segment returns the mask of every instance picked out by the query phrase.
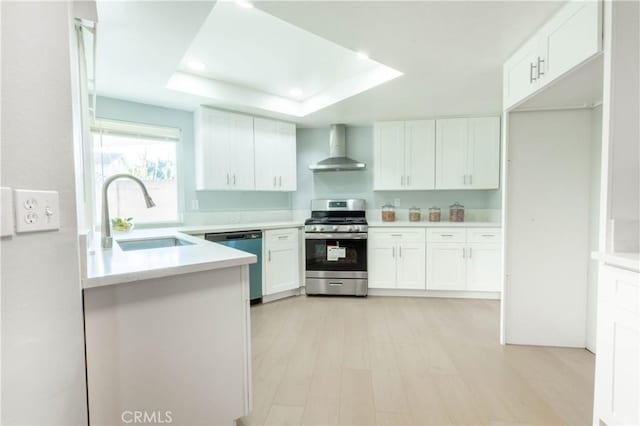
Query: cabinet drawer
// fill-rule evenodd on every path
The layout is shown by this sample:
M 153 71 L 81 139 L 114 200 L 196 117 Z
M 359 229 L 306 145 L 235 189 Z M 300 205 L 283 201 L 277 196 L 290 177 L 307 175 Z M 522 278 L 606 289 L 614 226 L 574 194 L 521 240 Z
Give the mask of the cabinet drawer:
M 463 243 L 466 242 L 466 228 L 438 228 L 434 229 L 429 229 L 427 236 L 429 242 L 459 242 Z
M 498 243 L 502 242 L 502 233 L 501 229 L 497 228 L 467 228 L 467 241 L 470 243 L 491 243 L 493 242 Z
M 282 244 L 293 243 L 297 244 L 298 236 L 298 228 L 286 228 L 288 229 L 267 230 L 265 233 L 265 237 L 267 244 Z
M 369 237 L 378 240 L 402 240 L 425 241 L 425 229 L 415 228 L 369 228 Z

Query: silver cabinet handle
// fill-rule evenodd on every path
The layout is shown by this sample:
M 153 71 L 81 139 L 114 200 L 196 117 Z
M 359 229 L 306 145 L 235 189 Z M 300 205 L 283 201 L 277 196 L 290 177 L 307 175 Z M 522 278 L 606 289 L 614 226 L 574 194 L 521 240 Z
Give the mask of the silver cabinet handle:
M 465 175 L 467 174 L 463 175 L 463 184 L 466 185 L 467 181 L 467 175 Z
M 271 250 L 268 250 L 268 262 L 271 262 Z
M 230 180 L 229 173 L 227 173 L 226 176 L 226 182 L 228 186 L 230 182 Z
M 282 187 L 282 176 L 279 176 L 279 186 Z
M 277 185 L 277 178 L 278 177 L 274 176 L 273 181 L 273 186 L 276 187 Z
M 452 237 L 455 235 L 451 234 L 440 234 L 441 237 Z
M 392 257 L 395 258 L 395 247 L 396 246 L 392 247 Z
M 469 247 L 469 258 L 472 258 L 472 247 Z
M 287 239 L 288 239 L 288 235 L 280 235 L 282 236 L 278 236 L 278 239 L 282 240 Z
M 329 282 L 328 285 L 331 286 L 343 286 L 343 282 Z
M 480 236 L 485 237 L 494 237 L 497 235 L 493 234 L 483 234 Z
M 410 177 L 408 174 L 406 177 L 406 185 L 409 186 L 410 184 Z
M 391 234 L 392 237 L 402 237 L 402 234 Z
M 404 175 L 401 175 L 401 186 L 404 186 L 404 181 L 405 183 L 404 179 Z
M 538 79 L 535 77 L 534 76 L 534 70 L 536 70 L 538 66 L 533 63 L 530 63 L 530 85 Z
M 470 174 L 469 177 L 469 184 L 472 185 L 472 174 Z
M 402 246 L 399 246 L 399 256 L 401 259 L 402 255 Z
M 236 175 L 234 172 L 233 177 L 233 184 L 235 187 L 236 183 Z
M 462 256 L 464 260 L 466 257 L 466 248 L 463 247 L 462 250 Z
M 540 76 L 544 75 L 546 74 L 542 71 L 542 67 L 541 65 L 545 63 L 545 60 L 540 57 L 538 57 L 537 60 L 537 75 L 539 80 Z

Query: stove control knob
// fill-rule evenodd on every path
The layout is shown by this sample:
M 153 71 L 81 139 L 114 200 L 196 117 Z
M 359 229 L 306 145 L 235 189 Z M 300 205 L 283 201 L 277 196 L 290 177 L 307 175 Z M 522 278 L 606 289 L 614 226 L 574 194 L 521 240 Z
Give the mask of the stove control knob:
M 333 226 L 332 229 L 334 231 L 338 231 L 339 227 L 337 226 Z
M 318 226 L 314 226 L 316 227 L 313 227 L 313 231 L 319 232 L 322 231 L 322 227 Z
M 356 231 L 356 227 L 354 226 L 350 226 L 348 229 L 349 232 L 353 232 Z

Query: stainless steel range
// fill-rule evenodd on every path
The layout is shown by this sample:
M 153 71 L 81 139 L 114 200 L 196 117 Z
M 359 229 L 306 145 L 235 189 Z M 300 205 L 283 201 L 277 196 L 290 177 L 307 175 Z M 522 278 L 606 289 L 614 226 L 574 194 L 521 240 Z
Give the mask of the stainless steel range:
M 349 199 L 345 200 L 311 200 L 311 217 L 305 221 L 306 274 L 305 282 L 307 294 L 314 295 L 318 294 L 366 296 L 368 291 L 367 252 L 367 224 L 365 214 L 365 200 L 359 199 Z

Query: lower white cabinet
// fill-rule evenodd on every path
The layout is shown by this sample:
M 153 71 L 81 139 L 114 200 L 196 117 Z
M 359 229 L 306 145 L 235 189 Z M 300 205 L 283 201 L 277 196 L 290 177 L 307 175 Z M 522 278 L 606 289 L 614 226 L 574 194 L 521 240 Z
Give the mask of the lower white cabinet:
M 300 284 L 299 261 L 299 230 L 296 228 L 286 228 L 288 229 L 269 230 L 265 231 L 264 240 L 265 250 L 263 255 L 264 261 L 264 272 L 263 295 L 269 295 L 298 288 Z
M 425 289 L 425 270 L 426 266 L 425 247 L 425 230 L 412 228 L 387 228 L 383 229 L 369 229 L 368 252 L 369 288 L 388 289 Z
M 501 291 L 500 285 L 501 263 L 501 233 L 499 229 L 491 228 L 470 228 L 466 229 L 454 228 L 429 229 L 427 248 L 427 290 L 447 290 L 497 292 Z
M 596 368 L 593 424 L 624 425 L 640 424 L 640 273 L 630 271 L 607 265 L 603 265 L 600 269 L 598 288 L 598 315 Z

